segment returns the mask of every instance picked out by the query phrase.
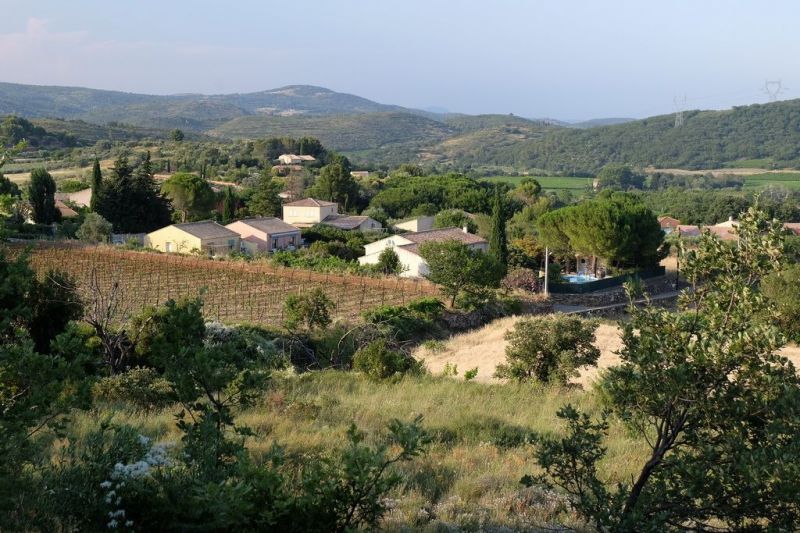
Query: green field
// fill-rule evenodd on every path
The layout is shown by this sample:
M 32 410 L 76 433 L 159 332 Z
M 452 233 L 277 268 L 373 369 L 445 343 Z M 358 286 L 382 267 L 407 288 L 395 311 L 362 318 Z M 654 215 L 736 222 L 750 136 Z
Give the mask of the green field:
M 538 181 L 544 190 L 554 190 L 565 189 L 578 190 L 585 189 L 591 186 L 591 178 L 568 176 L 491 176 L 493 177 L 483 178 L 482 181 L 497 182 L 504 182 L 517 186 L 523 178 L 532 177 Z
M 800 189 L 800 172 L 783 172 L 779 173 L 767 173 L 751 175 L 745 177 L 745 188 L 759 188 L 771 185 L 777 185 L 795 189 Z

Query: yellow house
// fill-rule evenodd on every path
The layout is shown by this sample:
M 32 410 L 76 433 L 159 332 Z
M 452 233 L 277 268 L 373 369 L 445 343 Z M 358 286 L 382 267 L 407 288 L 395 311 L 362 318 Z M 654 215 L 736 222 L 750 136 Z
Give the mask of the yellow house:
M 200 252 L 211 256 L 220 255 L 226 255 L 232 251 L 240 251 L 240 235 L 233 231 L 213 221 L 197 222 L 174 224 L 147 234 L 144 240 L 144 246 L 170 253 L 196 253 Z

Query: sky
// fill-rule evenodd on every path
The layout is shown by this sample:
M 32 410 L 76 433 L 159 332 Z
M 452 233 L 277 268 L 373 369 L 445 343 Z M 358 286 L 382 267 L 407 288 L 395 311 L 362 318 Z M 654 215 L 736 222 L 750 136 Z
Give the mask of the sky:
M 155 94 L 252 92 L 296 84 L 317 85 L 386 103 L 418 108 L 439 108 L 466 113 L 513 113 L 524 117 L 575 120 L 605 117 L 641 117 L 674 112 L 676 102 L 687 109 L 716 109 L 769 101 L 764 89 L 765 80 L 781 80 L 783 89 L 778 99 L 800 98 L 800 2 L 792 0 L 488 0 L 307 0 L 300 2 L 261 0 L 144 0 L 128 1 L 0 0 L 0 81 L 45 85 L 67 85 Z

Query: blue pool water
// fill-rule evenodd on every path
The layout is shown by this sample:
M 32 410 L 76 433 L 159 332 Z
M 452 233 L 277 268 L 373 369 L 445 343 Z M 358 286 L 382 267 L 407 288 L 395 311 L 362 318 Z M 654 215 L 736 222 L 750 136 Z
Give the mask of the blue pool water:
M 576 274 L 569 274 L 563 276 L 566 281 L 570 283 L 586 283 L 600 279 L 590 275 Z

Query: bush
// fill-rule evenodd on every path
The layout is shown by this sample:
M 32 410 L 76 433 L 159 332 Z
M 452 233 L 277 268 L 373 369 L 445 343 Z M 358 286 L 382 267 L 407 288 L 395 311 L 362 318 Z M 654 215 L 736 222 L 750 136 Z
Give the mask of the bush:
M 377 270 L 382 273 L 388 275 L 401 273 L 403 266 L 396 252 L 391 248 L 386 248 L 379 254 L 378 261 L 376 265 Z
M 121 374 L 103 378 L 94 384 L 92 390 L 95 399 L 107 402 L 125 402 L 140 410 L 155 410 L 164 408 L 176 402 L 177 398 L 169 381 L 159 375 L 157 371 L 151 368 L 135 367 Z
M 512 329 L 507 332 L 505 337 L 508 342 L 506 353 L 507 364 L 497 366 L 495 376 L 523 381 L 531 379 L 546 383 L 555 382 L 566 384 L 572 377 L 576 377 L 578 368 L 585 365 L 595 365 L 600 354 L 599 350 L 593 345 L 597 323 L 572 316 L 550 315 L 522 319 L 518 321 Z
M 785 335 L 790 339 L 796 342 L 800 342 L 800 264 L 795 264 L 781 271 L 766 276 L 762 283 L 762 290 L 771 302 L 777 307 L 780 325 Z
M 112 232 L 112 224 L 100 215 L 96 213 L 89 213 L 76 233 L 76 237 L 84 242 L 95 243 L 108 242 Z
M 227 326 L 217 322 L 208 322 L 206 326 L 204 342 L 206 346 L 219 345 L 227 345 L 233 348 L 247 360 L 258 363 L 260 367 L 277 370 L 289 367 L 289 361 L 283 349 L 283 340 L 278 336 L 262 328 L 251 326 Z
M 291 295 L 287 297 L 284 304 L 285 324 L 288 329 L 295 329 L 299 324 L 304 324 L 307 329 L 322 328 L 328 326 L 331 322 L 330 312 L 334 304 L 321 288 L 316 288 L 310 292 L 300 295 Z
M 434 322 L 441 316 L 444 306 L 437 298 L 426 297 L 415 300 L 404 306 L 380 306 L 362 313 L 365 322 L 377 326 L 382 333 L 399 341 L 403 341 L 421 337 L 434 331 L 436 326 Z
M 501 283 L 502 287 L 508 290 L 512 290 L 516 289 L 531 292 L 538 292 L 539 288 L 539 284 L 538 273 L 534 270 L 523 268 L 518 268 L 509 272 L 508 274 Z
M 396 375 L 418 370 L 420 367 L 417 361 L 403 353 L 390 348 L 385 340 L 381 339 L 373 342 L 355 352 L 353 360 L 353 369 L 361 372 L 373 379 L 382 380 Z

